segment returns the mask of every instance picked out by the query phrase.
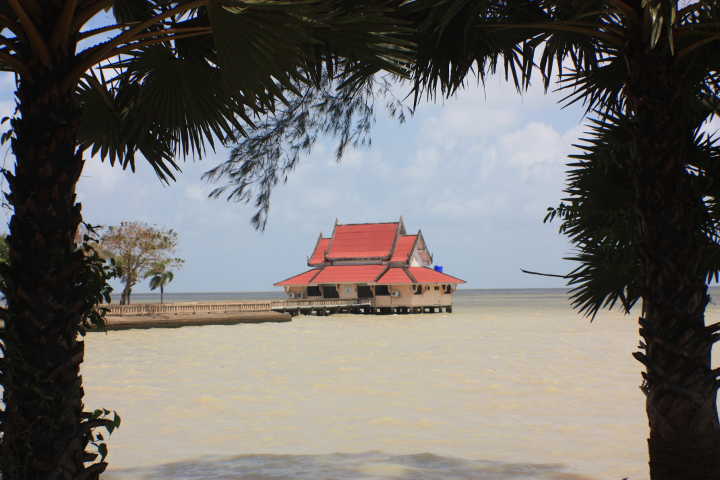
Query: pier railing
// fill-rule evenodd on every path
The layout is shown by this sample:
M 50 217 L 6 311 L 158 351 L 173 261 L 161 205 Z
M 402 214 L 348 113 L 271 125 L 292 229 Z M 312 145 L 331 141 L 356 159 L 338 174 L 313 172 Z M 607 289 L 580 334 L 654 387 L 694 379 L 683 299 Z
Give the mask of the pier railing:
M 306 307 L 338 306 L 349 306 L 354 305 L 367 304 L 368 302 L 364 300 L 360 301 L 353 299 L 325 299 L 321 300 L 307 299 L 291 299 L 287 300 L 272 301 L 272 309 L 283 308 Z
M 139 315 L 162 314 L 185 314 L 208 313 L 247 312 L 266 312 L 272 310 L 272 302 L 267 301 L 263 302 L 232 303 L 222 304 L 142 304 L 120 305 L 111 304 L 101 306 L 109 309 L 109 314 L 114 315 Z
M 136 304 L 126 305 L 108 304 L 99 306 L 109 309 L 109 315 L 141 315 L 164 314 L 186 314 L 209 313 L 254 312 L 269 312 L 280 309 L 290 309 L 294 308 L 347 306 L 359 304 L 356 300 L 332 299 L 313 300 L 309 299 L 289 299 L 287 300 L 280 300 L 253 302 L 231 303 L 199 303 L 177 304 Z

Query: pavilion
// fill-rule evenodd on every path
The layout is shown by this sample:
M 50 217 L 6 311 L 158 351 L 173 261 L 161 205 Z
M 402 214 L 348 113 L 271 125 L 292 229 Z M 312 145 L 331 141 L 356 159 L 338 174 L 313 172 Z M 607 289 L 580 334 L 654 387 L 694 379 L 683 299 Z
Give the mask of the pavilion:
M 319 236 L 307 264 L 311 269 L 275 284 L 282 287 L 291 299 L 330 299 L 355 300 L 360 304 L 372 306 L 368 311 L 375 313 L 401 313 L 451 311 L 453 295 L 458 285 L 466 282 L 443 272 L 441 266 L 432 267 L 433 259 L 420 230 L 415 234 L 407 234 L 402 217 L 397 222 L 378 223 L 339 224 L 337 220 L 330 237 Z

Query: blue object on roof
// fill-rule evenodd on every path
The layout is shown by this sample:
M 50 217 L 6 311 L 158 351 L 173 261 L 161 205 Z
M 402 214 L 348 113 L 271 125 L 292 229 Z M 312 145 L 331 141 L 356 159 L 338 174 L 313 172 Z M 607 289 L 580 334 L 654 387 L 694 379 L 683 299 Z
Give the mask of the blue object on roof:
M 442 273 L 443 271 L 443 266 L 439 265 L 435 265 L 434 268 L 435 271 Z

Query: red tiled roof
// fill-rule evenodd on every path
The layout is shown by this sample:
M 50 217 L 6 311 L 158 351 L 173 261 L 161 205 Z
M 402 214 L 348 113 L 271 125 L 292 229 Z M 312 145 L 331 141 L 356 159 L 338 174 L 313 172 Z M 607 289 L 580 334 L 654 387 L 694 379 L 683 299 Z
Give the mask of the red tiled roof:
M 395 250 L 391 259 L 392 262 L 407 262 L 408 258 L 417 239 L 417 235 L 405 235 L 399 237 L 396 245 Z
M 402 268 L 391 268 L 376 282 L 379 284 L 410 284 L 414 283 L 407 275 Z
M 438 272 L 432 269 L 424 267 L 409 267 L 408 269 L 410 273 L 417 281 L 417 283 L 454 283 L 456 284 L 465 283 L 465 281 L 453 276 Z
M 353 258 L 383 258 L 389 256 L 399 227 L 399 222 L 392 223 L 357 224 L 345 225 L 337 225 L 334 234 L 329 250 L 326 255 L 328 259 Z
M 320 272 L 320 269 L 313 269 L 294 276 L 282 281 L 275 283 L 274 286 L 297 285 L 305 285 L 309 284 L 312 279 Z
M 326 266 L 312 281 L 313 284 L 331 283 L 373 283 L 377 278 L 386 268 L 384 265 L 344 265 L 342 266 Z
M 309 261 L 308 260 L 308 265 L 318 265 L 324 262 L 324 258 L 330 238 L 319 238 L 314 251 Z

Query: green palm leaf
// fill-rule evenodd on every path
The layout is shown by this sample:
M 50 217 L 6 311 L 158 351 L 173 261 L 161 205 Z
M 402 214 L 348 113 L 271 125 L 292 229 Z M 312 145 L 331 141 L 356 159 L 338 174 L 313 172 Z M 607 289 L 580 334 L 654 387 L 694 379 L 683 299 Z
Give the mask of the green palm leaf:
M 137 39 L 123 47 L 97 71 L 84 77 L 78 88 L 78 97 L 83 109 L 81 140 L 83 147 L 114 164 L 134 168 L 136 153 L 141 153 L 164 181 L 171 180 L 178 169 L 176 157 L 200 156 L 219 142 L 244 136 L 257 119 L 274 111 L 290 95 L 296 95 L 307 86 L 318 85 L 325 76 L 333 77 L 337 87 L 349 92 L 356 90 L 382 69 L 401 75 L 410 57 L 409 31 L 401 25 L 404 21 L 392 15 L 403 1 L 371 1 L 356 4 L 335 0 L 307 0 L 288 2 L 278 0 L 236 1 L 180 2 L 172 5 L 146 0 L 123 0 L 112 4 L 117 23 L 129 25 L 115 38 L 121 38 L 133 32 Z M 91 46 L 81 53 L 81 57 L 103 56 L 111 41 Z M 185 9 L 183 4 L 199 6 Z
M 590 130 L 579 146 L 581 153 L 570 156 L 575 161 L 569 164 L 568 183 L 565 191 L 568 195 L 558 207 L 549 209 L 546 221 L 561 219 L 560 232 L 568 236 L 577 249 L 577 254 L 566 259 L 578 262 L 578 266 L 567 275 L 573 305 L 581 312 L 594 317 L 601 308 L 610 308 L 619 303 L 627 312 L 641 297 L 640 281 L 642 274 L 640 267 L 639 244 L 642 238 L 642 221 L 633 208 L 634 198 L 633 178 L 630 173 L 636 154 L 633 136 L 638 123 L 631 117 L 619 114 L 606 114 L 602 119 L 591 121 Z M 696 198 L 705 198 L 704 202 L 695 204 L 693 208 L 686 210 L 685 215 L 695 219 L 698 244 L 704 245 L 703 263 L 697 266 L 698 275 L 709 280 L 717 279 L 720 274 L 720 206 L 717 201 L 720 196 L 720 149 L 717 145 L 717 139 L 698 130 L 695 136 L 687 140 L 687 175 Z

